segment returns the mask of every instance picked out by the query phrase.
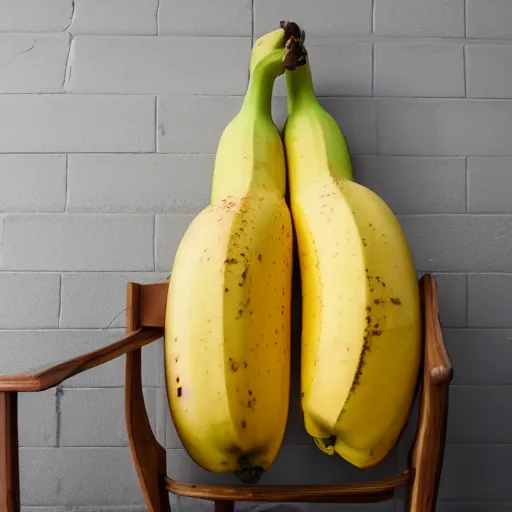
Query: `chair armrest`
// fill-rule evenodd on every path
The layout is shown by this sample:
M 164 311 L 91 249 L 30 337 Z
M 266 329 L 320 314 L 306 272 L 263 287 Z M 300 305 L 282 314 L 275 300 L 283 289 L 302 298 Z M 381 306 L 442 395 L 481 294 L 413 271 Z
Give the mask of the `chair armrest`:
M 431 379 L 432 383 L 436 385 L 443 385 L 448 383 L 452 380 L 453 374 L 452 365 L 443 340 L 441 325 L 439 319 L 439 311 L 437 291 L 437 286 L 434 276 L 426 274 L 422 277 L 420 282 L 421 286 L 424 314 L 425 356 L 425 363 Z
M 140 328 L 114 343 L 107 346 L 63 362 L 57 362 L 25 373 L 0 376 L 0 392 L 39 392 L 57 386 L 65 380 L 73 376 L 95 367 L 102 365 L 127 353 L 138 349 L 162 337 L 164 333 L 163 328 Z

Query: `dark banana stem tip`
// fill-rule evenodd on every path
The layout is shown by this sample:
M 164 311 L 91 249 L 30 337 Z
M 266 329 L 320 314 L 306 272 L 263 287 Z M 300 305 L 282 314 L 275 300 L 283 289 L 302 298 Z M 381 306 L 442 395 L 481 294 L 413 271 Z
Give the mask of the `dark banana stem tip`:
M 290 21 L 280 21 L 280 27 L 285 31 L 284 44 L 287 51 L 283 60 L 284 64 L 285 70 L 292 71 L 297 67 L 306 64 L 307 58 L 307 52 L 304 46 L 305 36 L 305 31 L 300 29 L 297 23 Z
M 296 39 L 300 40 L 302 36 L 302 33 L 300 28 L 295 22 L 285 21 L 281 21 L 280 24 L 280 28 L 283 28 L 285 31 L 285 42 L 293 36 Z
M 300 41 L 293 36 L 292 36 L 287 40 L 286 45 L 287 51 L 283 59 L 285 70 L 293 71 L 296 67 L 301 66 L 306 64 L 307 60 L 307 53 L 305 48 L 300 42 Z

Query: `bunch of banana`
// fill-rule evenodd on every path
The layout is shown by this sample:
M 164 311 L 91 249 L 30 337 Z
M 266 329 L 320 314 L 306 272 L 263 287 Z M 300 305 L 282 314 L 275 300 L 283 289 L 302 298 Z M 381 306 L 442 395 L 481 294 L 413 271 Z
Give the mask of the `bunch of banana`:
M 379 196 L 354 180 L 349 150 L 339 126 L 318 101 L 314 90 L 309 62 L 304 45 L 304 34 L 295 23 L 282 22 L 280 28 L 257 39 L 249 62 L 250 82 L 240 111 L 226 127 L 220 139 L 215 160 L 210 204 L 192 221 L 177 250 L 169 284 L 165 330 L 166 386 L 172 418 L 184 447 L 196 463 L 210 472 L 234 472 L 243 482 L 254 483 L 273 463 L 282 443 L 288 415 L 290 364 L 290 324 L 293 224 L 296 230 L 303 298 L 302 309 L 301 400 L 306 429 L 322 452 L 337 454 L 360 468 L 376 465 L 392 450 L 409 416 L 419 370 L 421 347 L 421 314 L 415 268 L 406 239 L 392 211 Z M 286 71 L 289 113 L 283 141 L 271 117 L 271 100 L 274 81 Z M 286 203 L 286 163 L 288 167 L 291 213 Z
M 284 134 L 289 178 L 291 208 L 298 246 L 303 297 L 301 355 L 301 400 L 306 429 L 321 450 L 331 455 L 335 452 L 354 465 L 361 468 L 373 466 L 383 459 L 394 446 L 408 418 L 413 399 L 419 370 L 421 347 L 421 317 L 416 271 L 406 239 L 394 214 L 377 194 L 355 182 L 348 147 L 339 126 L 320 104 L 315 94 L 308 57 L 306 65 L 286 74 L 289 112 Z M 295 24 L 293 37 L 305 39 Z
M 290 319 L 293 234 L 290 213 L 284 198 L 286 183 L 285 160 L 282 139 L 271 117 L 271 99 L 274 81 L 278 76 L 300 64 L 302 56 L 294 44 L 285 48 L 285 30 L 280 28 L 258 39 L 251 56 L 249 85 L 240 111 L 224 130 L 218 145 L 215 161 L 210 205 L 195 217 L 182 239 L 176 254 L 169 285 L 165 326 L 165 354 L 166 384 L 171 414 L 178 434 L 189 456 L 204 469 L 215 472 L 234 472 L 242 481 L 255 483 L 275 459 L 283 439 L 288 415 L 290 364 Z

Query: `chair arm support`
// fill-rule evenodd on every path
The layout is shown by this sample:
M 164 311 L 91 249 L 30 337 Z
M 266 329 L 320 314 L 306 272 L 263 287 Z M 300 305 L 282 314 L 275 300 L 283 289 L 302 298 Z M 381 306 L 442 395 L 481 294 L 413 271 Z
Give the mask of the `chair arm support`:
M 431 382 L 436 385 L 446 385 L 452 380 L 453 374 L 452 365 L 447 352 L 443 339 L 440 321 L 439 320 L 439 310 L 437 294 L 437 285 L 433 276 L 429 275 L 424 275 L 421 280 L 422 294 L 422 299 L 424 303 L 424 313 L 425 351 L 426 349 L 425 360 L 426 368 L 430 375 Z
M 98 366 L 102 365 L 127 353 L 138 349 L 157 340 L 163 336 L 164 332 L 163 328 L 140 328 L 114 343 L 107 346 L 63 362 L 57 362 L 22 374 L 0 375 L 0 392 L 39 392 L 56 386 L 71 377 Z

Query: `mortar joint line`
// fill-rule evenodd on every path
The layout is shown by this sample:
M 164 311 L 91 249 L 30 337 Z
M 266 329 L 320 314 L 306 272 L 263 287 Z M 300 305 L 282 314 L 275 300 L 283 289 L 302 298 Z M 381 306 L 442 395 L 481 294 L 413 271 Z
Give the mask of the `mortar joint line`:
M 467 55 L 466 48 L 466 44 L 464 44 L 462 49 L 463 53 L 463 64 L 464 84 L 464 98 L 468 98 L 467 77 L 467 66 L 466 61 Z
M 61 316 L 62 318 L 62 313 L 63 293 L 63 277 L 62 273 L 59 273 L 59 300 L 58 315 L 57 328 L 60 329 L 61 327 L 62 321 Z
M 466 213 L 469 213 L 469 189 L 468 168 L 468 158 L 466 155 L 465 160 L 465 209 Z
M 159 18 L 160 4 L 160 0 L 157 0 L 156 15 L 156 34 L 159 35 L 160 35 L 159 28 Z
M 155 273 L 157 268 L 156 263 L 156 215 L 154 215 L 153 218 L 153 270 Z
M 65 157 L 65 176 L 64 180 L 65 194 L 64 209 L 63 213 L 67 213 L 68 203 L 68 185 L 69 175 L 68 177 L 69 171 L 68 172 L 69 166 L 69 156 L 66 152 Z
M 158 96 L 155 96 L 155 110 L 154 115 L 155 137 L 154 141 L 155 147 L 154 153 L 158 153 L 158 139 L 159 129 L 158 108 Z
M 469 300 L 470 296 L 469 291 L 469 275 L 470 274 L 466 273 L 466 301 L 466 313 L 465 317 L 464 328 L 468 328 L 469 326 Z
M 375 98 L 375 90 L 376 74 L 376 70 L 375 49 L 375 43 L 372 43 L 372 73 L 371 92 L 371 96 Z
M 464 16 L 464 38 L 468 37 L 467 36 L 467 6 L 468 0 L 465 0 L 464 3 L 463 18 Z
M 375 0 L 372 0 L 371 11 L 371 33 L 374 34 L 375 34 L 375 8 L 376 8 L 375 4 Z
M 55 401 L 56 413 L 56 448 L 60 447 L 61 443 L 61 398 L 64 393 L 63 389 L 60 385 L 56 387 L 55 393 L 56 403 Z

